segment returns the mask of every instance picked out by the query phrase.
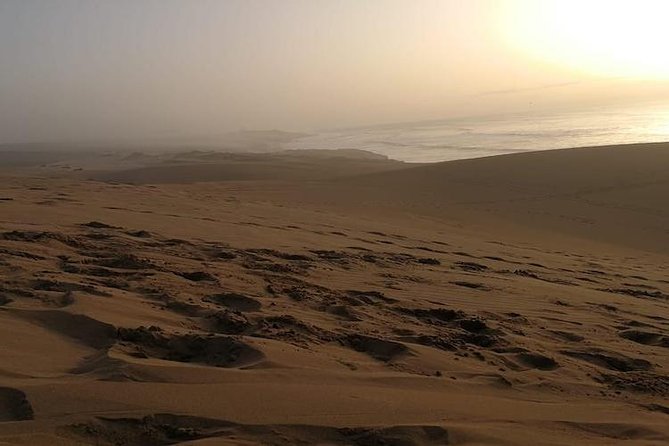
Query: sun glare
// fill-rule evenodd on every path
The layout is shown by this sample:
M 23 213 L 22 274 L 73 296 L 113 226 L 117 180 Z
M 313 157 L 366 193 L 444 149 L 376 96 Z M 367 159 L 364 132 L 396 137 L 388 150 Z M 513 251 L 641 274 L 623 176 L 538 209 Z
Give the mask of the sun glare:
M 669 15 L 669 0 L 521 0 L 513 3 L 507 3 L 502 15 L 503 32 L 511 45 L 530 57 L 589 74 L 608 76 L 635 77 L 649 79 L 669 79 L 669 27 L 666 22 Z
M 665 115 L 656 123 L 651 125 L 649 129 L 649 134 L 661 135 L 665 135 L 669 137 L 669 113 L 665 113 Z

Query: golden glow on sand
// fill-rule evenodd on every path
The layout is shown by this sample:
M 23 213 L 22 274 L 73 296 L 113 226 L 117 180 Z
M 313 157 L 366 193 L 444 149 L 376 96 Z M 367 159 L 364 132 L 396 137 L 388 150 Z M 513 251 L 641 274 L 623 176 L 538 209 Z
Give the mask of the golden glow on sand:
M 611 77 L 635 77 L 649 79 L 669 79 L 669 0 L 523 0 L 505 4 L 502 14 L 503 32 L 513 46 L 533 58 L 589 74 Z

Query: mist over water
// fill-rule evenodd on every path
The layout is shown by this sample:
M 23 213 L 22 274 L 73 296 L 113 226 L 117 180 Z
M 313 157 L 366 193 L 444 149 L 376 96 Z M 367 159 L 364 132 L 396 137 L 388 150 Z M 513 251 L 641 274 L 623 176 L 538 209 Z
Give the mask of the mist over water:
M 411 162 L 435 162 L 540 150 L 618 144 L 669 141 L 669 107 L 650 107 L 613 110 L 595 110 L 536 115 L 522 114 L 511 114 L 494 116 L 384 125 L 323 132 L 289 142 L 283 146 L 288 149 L 362 149 L 385 155 L 393 159 Z

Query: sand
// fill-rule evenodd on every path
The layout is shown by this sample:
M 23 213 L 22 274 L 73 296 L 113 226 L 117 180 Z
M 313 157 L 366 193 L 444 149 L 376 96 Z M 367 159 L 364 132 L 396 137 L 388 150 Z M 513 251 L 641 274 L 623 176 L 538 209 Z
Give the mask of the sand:
M 226 156 L 201 153 L 92 157 L 75 154 L 14 160 L 0 177 L 0 444 L 47 445 L 214 445 L 223 444 L 442 445 L 553 445 L 668 444 L 669 428 L 669 144 L 550 151 L 417 166 L 356 153 L 263 154 Z

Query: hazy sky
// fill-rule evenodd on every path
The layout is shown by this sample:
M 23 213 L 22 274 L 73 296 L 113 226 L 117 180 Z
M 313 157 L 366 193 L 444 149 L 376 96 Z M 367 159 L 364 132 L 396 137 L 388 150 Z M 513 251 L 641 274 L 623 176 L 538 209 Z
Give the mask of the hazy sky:
M 239 128 L 300 130 L 516 111 L 535 111 L 669 100 L 669 58 L 667 54 L 669 1 L 660 0 L 433 0 L 0 0 L 0 142 L 56 140 L 158 138 L 218 134 Z

